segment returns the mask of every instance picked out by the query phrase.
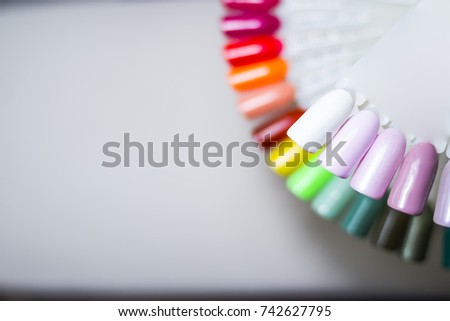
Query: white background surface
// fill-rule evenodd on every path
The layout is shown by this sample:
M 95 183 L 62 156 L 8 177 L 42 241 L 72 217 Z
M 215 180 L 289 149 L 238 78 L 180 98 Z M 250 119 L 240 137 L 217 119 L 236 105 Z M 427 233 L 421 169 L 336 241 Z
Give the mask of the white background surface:
M 218 20 L 222 10 L 216 2 L 202 3 L 128 4 L 82 4 L 5 7 L 0 10 L 0 174 L 0 289 L 126 292 L 130 294 L 205 293 L 311 293 L 352 295 L 362 293 L 373 295 L 434 295 L 450 293 L 450 273 L 440 269 L 440 232 L 433 235 L 431 256 L 425 265 L 407 265 L 393 254 L 375 250 L 369 243 L 346 236 L 338 226 L 321 220 L 286 191 L 283 183 L 262 164 L 256 168 L 176 168 L 102 168 L 102 144 L 112 140 L 121 141 L 124 132 L 130 132 L 132 138 L 141 142 L 170 140 L 178 131 L 184 139 L 192 132 L 202 142 L 216 140 L 225 143 L 248 140 L 252 125 L 241 118 L 235 107 L 235 96 L 227 86 L 225 76 L 227 68 L 221 58 L 221 46 L 224 40 L 218 31 Z
M 450 132 L 450 109 L 448 105 L 448 88 L 446 84 L 450 73 L 450 45 L 441 39 L 446 39 L 450 24 L 448 17 L 450 10 L 450 3 L 445 0 L 427 0 L 421 2 L 417 7 L 410 11 L 390 30 L 383 37 L 367 54 L 354 65 L 346 76 L 347 80 L 357 92 L 363 93 L 368 100 L 383 114 L 405 133 L 433 142 L 439 147 L 445 148 Z

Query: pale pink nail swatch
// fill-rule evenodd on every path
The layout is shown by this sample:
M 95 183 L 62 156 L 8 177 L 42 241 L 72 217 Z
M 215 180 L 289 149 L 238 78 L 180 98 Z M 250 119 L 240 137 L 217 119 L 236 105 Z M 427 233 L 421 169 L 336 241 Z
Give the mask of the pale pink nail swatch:
M 440 180 L 439 188 L 436 203 L 434 215 L 434 222 L 439 225 L 450 228 L 450 160 L 444 168 Z
M 380 133 L 357 168 L 351 180 L 351 187 L 360 193 L 374 199 L 379 199 L 383 197 L 389 185 L 403 158 L 406 146 L 406 141 L 404 135 L 398 130 L 394 128 L 389 128 Z
M 321 155 L 319 159 L 322 161 L 322 166 L 335 175 L 342 178 L 347 178 L 352 172 L 362 158 L 373 143 L 377 135 L 379 128 L 379 120 L 376 114 L 370 111 L 366 110 L 357 113 L 350 118 L 342 127 L 334 137 L 329 145 Z M 327 153 L 335 148 L 336 154 L 341 158 L 333 157 L 333 153 Z
M 389 207 L 404 213 L 412 215 L 418 215 L 422 213 L 426 204 L 431 188 L 435 178 L 438 164 L 438 158 L 436 148 L 432 144 L 424 142 L 416 145 L 412 147 L 405 157 L 403 161 L 398 174 L 396 178 L 389 196 L 388 203 Z

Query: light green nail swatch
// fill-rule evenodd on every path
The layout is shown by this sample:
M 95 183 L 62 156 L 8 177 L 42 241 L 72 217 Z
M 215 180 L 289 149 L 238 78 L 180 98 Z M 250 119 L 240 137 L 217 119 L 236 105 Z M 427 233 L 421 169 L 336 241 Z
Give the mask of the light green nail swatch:
M 320 166 L 312 167 L 308 167 L 306 164 L 291 174 L 286 181 L 286 185 L 289 191 L 295 195 L 295 196 L 304 201 L 308 201 L 314 198 L 321 190 L 334 176 L 334 175 Z

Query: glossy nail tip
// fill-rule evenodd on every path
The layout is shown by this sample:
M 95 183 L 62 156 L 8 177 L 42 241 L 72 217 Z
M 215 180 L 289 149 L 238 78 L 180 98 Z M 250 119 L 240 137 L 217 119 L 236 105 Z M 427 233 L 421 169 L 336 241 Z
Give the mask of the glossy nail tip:
M 238 103 L 238 109 L 246 118 L 253 119 L 259 117 L 271 112 L 278 110 L 294 103 L 295 99 L 295 88 L 287 82 L 281 82 L 279 83 L 263 87 L 252 92 L 242 97 Z
M 374 199 L 379 199 L 383 197 L 403 158 L 406 146 L 406 141 L 404 135 L 398 130 L 394 128 L 389 128 L 380 133 L 358 166 L 351 180 L 351 187 L 360 193 Z
M 304 166 L 289 176 L 286 182 L 287 189 L 294 195 L 301 200 L 305 201 L 309 201 L 313 199 L 321 190 L 328 182 L 328 181 L 332 179 L 333 175 L 319 166 L 313 168 Z
M 402 246 L 409 222 L 410 216 L 392 209 L 388 211 L 385 211 L 376 225 L 375 231 L 373 235 L 373 242 L 376 247 L 381 248 L 388 250 L 397 250 Z
M 311 207 L 314 212 L 323 218 L 327 220 L 333 220 L 337 218 L 342 212 L 346 206 L 355 195 L 356 193 L 350 188 L 349 181 L 338 177 L 333 177 L 313 200 L 311 204 Z
M 280 22 L 278 18 L 272 15 L 264 13 L 242 13 L 244 14 L 230 15 L 226 16 L 222 19 L 221 24 L 221 29 L 224 34 L 231 38 L 244 38 L 262 35 L 267 35 L 272 34 L 280 27 Z
M 370 111 L 366 110 L 357 113 L 346 122 L 333 138 L 323 154 L 319 157 L 322 162 L 322 166 L 335 175 L 342 178 L 347 178 L 352 172 L 375 140 L 378 132 L 380 123 L 377 115 Z M 333 154 L 326 152 L 334 148 L 338 149 L 338 157 L 332 157 Z
M 388 201 L 388 205 L 395 210 L 412 215 L 416 215 L 421 214 L 425 206 L 432 186 L 435 178 L 438 164 L 438 156 L 434 145 L 427 143 L 419 143 L 411 148 L 404 159 L 394 183 Z
M 373 199 L 362 194 L 357 194 L 356 198 L 352 202 L 348 211 L 341 224 L 342 229 L 348 234 L 358 237 L 363 237 L 367 236 L 377 217 L 385 210 L 386 206 L 386 197 L 378 200 Z
M 268 60 L 278 57 L 282 50 L 282 45 L 281 41 L 274 37 L 270 36 L 261 36 L 248 39 L 239 40 L 226 45 L 223 52 L 225 60 L 231 65 L 237 67 Z
M 320 149 L 326 143 L 330 133 L 334 133 L 344 122 L 350 114 L 354 105 L 354 98 L 349 92 L 343 89 L 336 89 L 324 95 L 311 106 L 305 113 L 288 131 L 288 136 L 300 146 L 307 151 L 313 153 Z
M 261 144 L 261 147 L 267 147 L 274 146 L 275 144 L 283 139 L 287 138 L 286 134 L 287 130 L 304 112 L 303 110 L 297 108 L 286 113 L 272 120 L 261 125 L 254 129 L 252 136 L 255 141 Z
M 287 65 L 284 60 L 278 58 L 241 67 L 234 68 L 230 71 L 228 79 L 230 84 L 235 90 L 240 91 L 254 90 L 264 86 L 276 83 L 281 81 L 285 78 L 287 71 Z M 249 109 L 249 106 L 244 107 L 240 107 L 245 109 Z M 255 105 L 255 102 L 251 103 Z
M 438 155 L 438 163 L 436 177 L 430 192 L 427 203 L 431 206 L 432 210 L 434 211 L 438 193 L 439 187 L 440 179 L 442 176 L 443 171 L 448 160 L 445 154 L 446 153 L 443 153 Z
M 285 139 L 279 143 L 276 147 L 271 150 L 269 154 L 269 167 L 276 173 L 280 176 L 285 177 L 287 176 L 303 165 L 303 158 L 305 153 L 299 146 L 289 139 Z
M 445 228 L 443 232 L 443 237 L 442 256 L 442 267 L 446 269 L 450 269 L 450 230 L 449 228 Z
M 410 218 L 406 233 L 405 238 L 400 251 L 400 257 L 404 260 L 408 262 L 420 262 L 425 260 L 427 253 L 433 229 L 432 211 L 427 207 L 426 207 L 421 215 L 412 217 Z
M 443 170 L 440 180 L 437 198 L 436 201 L 434 216 L 434 222 L 439 225 L 446 227 L 446 228 L 450 228 L 450 161 L 448 161 Z
M 317 164 L 317 160 L 321 151 L 319 151 L 315 154 L 309 154 L 305 155 L 308 159 L 303 159 L 304 165 L 294 172 L 287 178 L 286 183 L 287 189 L 299 199 L 305 201 L 310 201 L 320 192 L 333 177 L 331 173 L 327 171 Z
M 222 0 L 223 5 L 227 8 L 230 9 L 234 10 L 251 11 L 268 11 L 273 8 L 279 4 L 280 0 Z

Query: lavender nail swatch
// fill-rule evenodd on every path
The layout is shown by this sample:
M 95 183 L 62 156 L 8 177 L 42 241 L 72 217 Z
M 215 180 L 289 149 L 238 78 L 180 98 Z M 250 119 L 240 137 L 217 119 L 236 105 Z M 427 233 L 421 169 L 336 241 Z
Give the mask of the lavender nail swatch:
M 398 130 L 394 128 L 389 128 L 380 133 L 371 147 L 360 163 L 351 180 L 351 187 L 360 193 L 374 199 L 379 199 L 383 197 L 389 185 L 403 158 L 406 146 L 406 141 L 404 135 Z
M 327 159 L 327 152 L 322 153 L 319 159 L 322 161 L 323 167 L 335 175 L 342 178 L 346 178 L 349 176 L 375 140 L 379 129 L 379 120 L 376 114 L 370 111 L 366 110 L 357 113 L 350 118 L 342 127 L 331 141 L 332 146 L 336 146 L 336 149 L 341 144 L 343 144 L 339 151 L 339 156 L 341 157 L 342 163 L 334 159 Z

